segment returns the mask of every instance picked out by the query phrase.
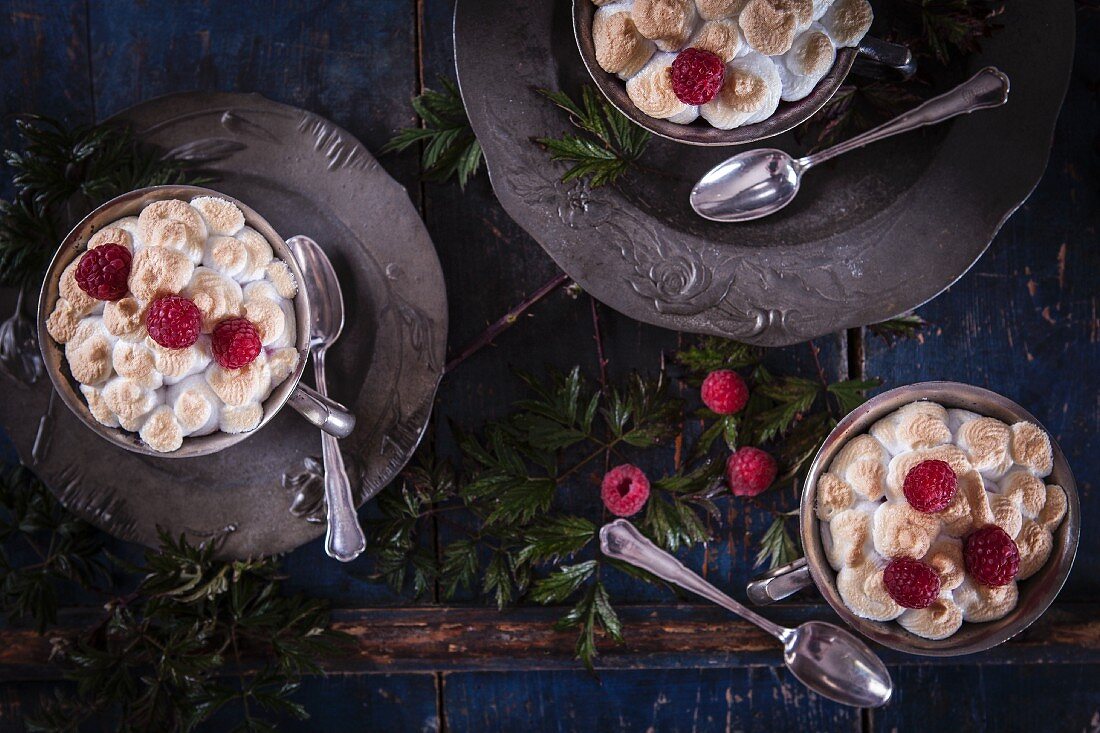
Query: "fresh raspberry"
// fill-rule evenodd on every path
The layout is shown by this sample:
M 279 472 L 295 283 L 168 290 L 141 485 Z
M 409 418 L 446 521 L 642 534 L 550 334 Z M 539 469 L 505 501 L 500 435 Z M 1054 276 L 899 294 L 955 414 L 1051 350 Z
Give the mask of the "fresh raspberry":
M 756 496 L 771 486 L 776 477 L 778 468 L 775 460 L 770 454 L 756 447 L 741 447 L 729 457 L 726 469 L 728 482 L 731 493 L 740 496 Z
M 720 415 L 728 415 L 740 411 L 748 401 L 749 393 L 747 385 L 738 373 L 730 370 L 717 370 L 709 373 L 703 382 L 701 389 L 701 397 L 703 402 L 712 411 Z
M 909 504 L 918 511 L 924 513 L 934 513 L 946 508 L 957 492 L 957 476 L 949 464 L 941 460 L 927 460 L 919 463 L 907 472 L 903 484 L 903 492 Z
M 622 464 L 607 472 L 602 480 L 601 497 L 606 508 L 615 515 L 622 517 L 628 517 L 640 511 L 649 497 L 650 482 L 642 470 L 632 464 Z
M 884 572 L 884 584 L 890 597 L 902 607 L 913 609 L 921 609 L 930 606 L 939 595 L 941 586 L 938 572 L 929 565 L 909 557 L 899 557 L 891 560 Z
M 975 531 L 966 538 L 964 552 L 965 566 L 968 573 L 979 583 L 988 586 L 1005 586 L 1015 578 L 1019 570 L 1020 558 L 1018 547 L 1014 540 L 1002 529 L 995 525 L 987 525 Z
M 106 244 L 87 251 L 81 257 L 74 274 L 78 287 L 92 297 L 99 300 L 114 301 L 121 299 L 128 291 L 128 280 L 131 268 L 132 256 L 127 248 L 118 244 Z
M 671 65 L 670 72 L 672 89 L 677 98 L 685 104 L 698 105 L 711 101 L 718 93 L 722 85 L 724 65 L 720 57 L 709 51 L 693 48 L 689 48 L 679 53 Z
M 244 367 L 253 361 L 261 351 L 262 343 L 255 326 L 247 318 L 233 318 L 218 323 L 212 331 L 212 354 L 218 364 L 227 369 L 236 369 Z
M 171 349 L 182 349 L 193 345 L 197 340 L 200 332 L 202 317 L 198 307 L 188 298 L 176 295 L 171 295 L 158 298 L 149 305 L 146 317 L 146 326 L 150 337 L 161 346 Z

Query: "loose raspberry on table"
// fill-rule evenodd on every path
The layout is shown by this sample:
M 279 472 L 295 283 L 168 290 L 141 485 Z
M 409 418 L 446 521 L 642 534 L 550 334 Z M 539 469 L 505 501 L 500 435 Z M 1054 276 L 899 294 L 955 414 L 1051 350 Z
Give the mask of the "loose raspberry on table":
M 919 463 L 907 472 L 903 482 L 903 492 L 909 504 L 918 511 L 924 513 L 935 513 L 947 507 L 956 494 L 958 482 L 957 475 L 947 462 L 940 460 L 927 460 Z
M 128 291 L 128 280 L 131 268 L 132 256 L 127 248 L 118 244 L 107 244 L 87 251 L 81 257 L 74 274 L 75 279 L 79 288 L 93 298 L 106 301 L 116 301 L 125 296 Z
M 622 464 L 607 472 L 602 480 L 601 497 L 606 508 L 615 515 L 622 517 L 628 517 L 640 511 L 649 497 L 650 482 L 642 470 L 632 464 Z
M 197 341 L 201 329 L 202 315 L 197 306 L 188 298 L 176 295 L 159 297 L 150 304 L 146 316 L 146 327 L 151 338 L 162 347 L 173 349 L 181 349 L 189 347 Z
M 748 387 L 740 375 L 731 370 L 716 370 L 709 373 L 703 382 L 701 389 L 701 398 L 707 408 L 720 415 L 734 414 L 742 409 L 748 401 L 749 395 Z
M 774 458 L 766 452 L 756 447 L 742 447 L 730 456 L 727 463 L 727 479 L 731 493 L 738 496 L 756 496 L 771 486 L 777 475 L 778 467 Z
M 688 48 L 679 53 L 671 65 L 670 72 L 672 89 L 677 98 L 685 104 L 694 105 L 704 104 L 712 100 L 721 89 L 724 71 L 724 65 L 720 57 L 709 51 L 693 48 Z
M 903 608 L 920 609 L 930 606 L 939 596 L 941 584 L 937 571 L 929 565 L 909 557 L 899 557 L 891 560 L 884 572 L 884 584 L 890 597 Z
M 239 369 L 251 363 L 259 354 L 262 348 L 261 340 L 253 323 L 245 318 L 233 318 L 218 323 L 212 331 L 212 351 L 215 361 L 225 369 Z
M 1011 582 L 1019 571 L 1020 557 L 1017 544 L 1004 530 L 995 525 L 986 525 L 972 533 L 965 539 L 964 558 L 966 570 L 978 583 L 988 586 L 1003 586 Z

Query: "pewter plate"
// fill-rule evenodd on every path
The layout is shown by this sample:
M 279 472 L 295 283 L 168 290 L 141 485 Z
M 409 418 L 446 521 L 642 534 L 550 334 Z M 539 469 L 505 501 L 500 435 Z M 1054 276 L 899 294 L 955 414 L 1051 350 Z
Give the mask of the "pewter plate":
M 342 443 L 360 504 L 387 484 L 405 464 L 422 437 L 442 371 L 447 329 L 447 310 L 443 276 L 432 242 L 406 192 L 349 133 L 315 114 L 254 95 L 186 93 L 151 100 L 118 114 L 112 121 L 130 124 L 139 137 L 174 156 L 192 161 L 201 173 L 217 178 L 209 185 L 250 205 L 284 235 L 306 234 L 317 240 L 333 260 L 341 281 L 349 315 L 342 337 L 328 354 L 330 395 L 356 412 L 357 430 Z M 156 546 L 158 527 L 198 540 L 224 536 L 221 555 L 235 559 L 286 552 L 324 533 L 319 431 L 286 409 L 248 440 L 210 456 L 171 460 L 125 452 L 96 436 L 62 405 L 53 405 L 37 465 L 30 456 L 40 416 L 46 413 L 52 388 L 48 379 L 22 390 L 1 376 L 0 417 L 25 463 L 30 464 L 68 508 L 117 537 Z
M 536 93 L 535 88 L 563 89 L 575 94 L 588 78 L 573 39 L 570 2 L 517 3 L 506 0 L 459 0 L 455 16 L 456 65 L 464 102 L 484 152 L 494 191 L 508 213 L 536 239 L 562 269 L 597 299 L 635 319 L 673 329 L 718 335 L 769 346 L 787 345 L 845 328 L 885 320 L 931 299 L 959 278 L 985 250 L 1000 227 L 1032 191 L 1046 166 L 1053 129 L 1069 79 L 1074 45 L 1073 5 L 1069 2 L 1015 4 L 999 19 L 1005 26 L 943 84 L 944 89 L 989 64 L 1004 70 L 1013 81 L 1009 104 L 879 143 L 836 160 L 807 176 L 797 200 L 781 212 L 760 221 L 730 224 L 705 221 L 689 209 L 688 194 L 696 179 L 731 153 L 653 138 L 643 162 L 659 174 L 633 173 L 614 186 L 592 189 L 579 182 L 559 183 L 565 166 L 552 162 L 531 139 L 571 130 L 563 114 Z M 767 140 L 766 146 L 801 152 L 791 133 Z M 889 2 L 875 5 L 885 19 Z

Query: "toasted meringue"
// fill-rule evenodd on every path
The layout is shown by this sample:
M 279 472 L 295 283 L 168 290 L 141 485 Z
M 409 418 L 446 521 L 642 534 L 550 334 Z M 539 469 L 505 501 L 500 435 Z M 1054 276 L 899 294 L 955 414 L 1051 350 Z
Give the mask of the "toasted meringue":
M 183 437 L 183 431 L 172 409 L 166 405 L 160 405 L 152 411 L 139 430 L 139 436 L 149 447 L 158 452 L 171 452 L 176 450 L 182 445 Z
M 819 21 L 822 17 L 832 5 L 833 0 L 813 0 L 813 4 L 812 21 Z
M 924 401 L 918 401 L 906 405 L 876 422 L 869 430 L 870 434 L 880 441 L 892 455 L 897 455 L 920 448 L 927 449 L 951 442 L 952 434 L 947 425 L 947 411 L 941 406 L 935 403 Z
M 859 617 L 877 621 L 887 621 L 895 619 L 905 610 L 893 600 L 886 590 L 883 580 L 883 570 L 872 563 L 865 563 L 854 567 L 844 567 L 838 573 L 836 582 L 838 591 L 846 606 Z
M 114 370 L 119 376 L 129 379 L 147 389 L 159 389 L 163 383 L 163 376 L 156 368 L 156 360 L 154 352 L 142 343 L 133 343 L 120 340 L 114 346 L 112 353 L 112 365 Z
M 271 371 L 272 384 L 276 385 L 281 383 L 291 375 L 297 367 L 300 356 L 295 346 L 272 349 L 267 355 L 268 364 Z
M 1059 525 L 1067 510 L 1068 502 L 1064 489 L 1056 485 L 1047 485 L 1046 503 L 1036 520 L 1048 529 L 1052 531 Z
M 617 75 L 625 81 L 640 70 L 651 57 L 656 50 L 654 42 L 644 37 L 637 29 L 631 16 L 631 2 L 621 2 L 604 6 L 595 12 L 593 21 L 592 36 L 597 63 L 606 71 Z
M 1020 563 L 1016 580 L 1021 581 L 1030 577 L 1040 570 L 1047 561 L 1053 549 L 1053 536 L 1047 528 L 1032 520 L 1025 520 L 1015 539 L 1020 557 Z
M 900 453 L 890 460 L 886 480 L 886 493 L 891 500 L 904 500 L 903 490 L 904 480 L 909 471 L 921 462 L 932 460 L 938 460 L 948 463 L 958 476 L 973 470 L 964 452 L 956 446 L 947 444 L 925 449 L 918 449 Z
M 296 296 L 298 287 L 297 282 L 287 263 L 280 259 L 275 259 L 268 264 L 265 269 L 266 276 L 271 282 L 279 296 L 290 300 Z
M 88 385 L 80 385 L 80 389 L 85 398 L 88 408 L 93 417 L 100 423 L 108 427 L 115 428 L 119 427 L 119 422 L 117 417 L 109 407 L 103 397 L 101 388 Z
M 191 205 L 201 216 L 210 234 L 235 235 L 241 230 L 245 223 L 243 212 L 235 204 L 222 198 L 203 196 L 192 200 Z
M 157 370 L 162 374 L 165 385 L 172 385 L 191 375 L 204 371 L 212 360 L 208 336 L 200 336 L 199 340 L 191 346 L 183 349 L 170 349 L 162 346 L 149 337 L 144 341 L 145 345 L 153 351 Z
M 942 536 L 933 542 L 923 561 L 933 567 L 939 575 L 942 591 L 951 591 L 960 585 L 965 576 L 965 568 L 962 542 L 957 539 Z
M 694 0 L 635 0 L 632 10 L 633 21 L 638 31 L 645 37 L 655 41 L 657 46 L 663 51 L 676 51 L 682 47 L 694 29 L 697 18 Z
M 105 381 L 112 375 L 112 344 L 104 332 L 100 332 L 83 339 L 74 338 L 65 345 L 65 356 L 74 379 L 81 384 L 94 385 Z
M 896 502 L 887 502 L 879 505 L 874 514 L 872 529 L 872 534 L 875 550 L 884 557 L 903 557 L 921 558 L 925 556 L 942 526 L 937 516 L 919 513 L 906 503 Z
M 59 296 L 68 301 L 73 312 L 78 315 L 82 316 L 92 312 L 98 307 L 102 306 L 102 302 L 90 296 L 81 289 L 74 278 L 80 259 L 79 257 L 65 268 L 59 280 Z
M 204 374 L 194 374 L 169 387 L 166 392 L 166 404 L 173 410 L 184 435 L 199 436 L 209 434 L 219 428 L 223 404 L 206 381 Z
M 993 587 L 976 584 L 968 576 L 953 594 L 955 602 L 962 610 L 964 620 L 970 622 L 986 622 L 1001 619 L 1014 608 L 1018 599 L 1018 589 L 1015 581 L 1003 586 Z
M 799 27 L 799 17 L 793 10 L 793 5 L 783 0 L 749 0 L 738 16 L 738 22 L 747 43 L 752 49 L 766 56 L 776 56 L 786 53 L 791 47 Z
M 957 436 L 958 445 L 965 451 L 972 465 L 984 476 L 995 480 L 1003 475 L 1012 466 L 1012 457 L 1010 449 L 1011 431 L 1006 424 L 994 418 L 980 417 L 966 422 L 960 426 Z
M 236 278 L 242 282 L 250 282 L 263 278 L 269 265 L 273 259 L 273 254 L 271 246 L 267 239 L 257 231 L 246 225 L 242 230 L 235 235 L 244 245 L 249 257 L 246 269 Z M 293 297 L 293 294 L 283 297 Z
M 247 432 L 254 430 L 262 420 L 264 412 L 262 405 L 258 402 L 253 402 L 237 407 L 226 407 L 222 412 L 219 426 L 221 431 L 232 434 Z
M 240 369 L 225 369 L 215 362 L 206 369 L 206 379 L 215 393 L 228 407 L 239 407 L 251 402 L 257 402 L 266 399 L 271 390 L 272 384 L 271 371 L 265 356 L 263 351 L 255 360 Z
M 195 269 L 192 261 L 183 252 L 165 247 L 155 246 L 143 248 L 134 255 L 129 281 L 130 291 L 137 300 L 147 304 L 158 296 L 178 294 L 188 283 Z
M 818 480 L 816 488 L 816 513 L 818 518 L 825 521 L 832 519 L 836 514 L 853 506 L 855 502 L 855 495 L 850 486 L 835 474 L 831 473 L 824 473 Z
M 279 303 L 267 298 L 254 298 L 244 302 L 243 309 L 244 317 L 253 323 L 264 347 L 270 345 L 283 336 L 286 329 L 286 319 Z
M 108 381 L 102 391 L 102 397 L 106 405 L 116 416 L 121 427 L 126 430 L 137 431 L 141 426 L 145 417 L 156 407 L 161 403 L 157 391 L 146 389 L 127 379 L 120 377 L 115 377 Z
M 730 129 L 761 120 L 771 115 L 779 103 L 782 86 L 778 71 L 771 60 L 755 52 L 751 52 L 727 64 L 722 86 L 714 99 L 700 107 L 700 114 L 713 126 L 719 129 Z
M 147 337 L 147 331 L 145 325 L 145 307 L 133 298 L 128 296 L 115 301 L 109 302 L 104 306 L 103 321 L 107 331 L 121 340 L 131 342 L 141 342 Z
M 133 252 L 133 238 L 129 231 L 115 225 L 111 225 L 100 230 L 90 237 L 87 243 L 87 249 L 90 250 L 106 244 L 115 244 L 126 248 Z
M 242 312 L 243 296 L 241 286 L 236 281 L 221 274 L 215 270 L 205 267 L 198 267 L 182 293 L 195 303 L 202 315 L 202 333 L 210 333 L 217 323 L 228 318 L 240 316 Z
M 140 229 L 140 224 L 138 216 L 130 216 L 115 221 L 110 226 L 127 232 L 130 236 L 131 247 L 134 252 L 145 246 L 144 242 L 141 238 L 139 233 Z
M 991 492 L 988 497 L 993 519 L 992 523 L 1000 527 L 1010 537 L 1015 537 L 1020 531 L 1023 520 L 1020 509 L 1013 500 L 1003 495 Z
M 969 501 L 970 491 L 964 489 L 961 485 L 964 479 L 960 479 L 960 486 L 949 505 L 935 515 L 943 522 L 942 531 L 946 536 L 956 538 L 961 537 L 970 532 L 974 525 L 974 513 Z M 977 490 L 982 493 L 982 507 L 987 506 L 984 501 L 984 491 L 980 475 L 972 471 L 968 475 L 967 481 L 976 482 Z M 902 497 L 899 501 L 905 501 Z
M 815 23 L 806 31 L 796 38 L 790 50 L 775 63 L 782 82 L 782 99 L 786 101 L 796 101 L 805 98 L 833 66 L 836 54 L 836 50 L 831 40 L 820 25 Z
M 985 486 L 984 479 L 975 471 L 970 471 L 959 476 L 957 489 L 957 493 L 965 495 L 970 509 L 971 527 L 978 527 L 994 523 L 994 514 L 989 500 L 990 495 Z
M 72 304 L 64 297 L 58 299 L 46 323 L 47 331 L 52 338 L 60 344 L 64 344 L 72 339 L 78 327 L 81 317 L 74 309 Z
M 837 47 L 853 47 L 858 45 L 869 29 L 873 20 L 873 11 L 870 3 L 865 0 L 837 0 L 821 17 L 821 23 Z
M 963 614 L 950 595 L 945 593 L 938 598 L 928 607 L 920 609 L 906 609 L 898 616 L 897 621 L 901 626 L 917 636 L 932 640 L 942 640 L 954 634 L 961 626 L 963 622 Z
M 858 565 L 866 561 L 866 550 L 871 534 L 872 517 L 869 513 L 858 509 L 848 509 L 838 513 L 828 522 L 829 542 L 826 548 L 827 557 L 834 569 Z
M 154 230 L 162 221 L 177 221 L 192 230 L 196 239 L 205 240 L 208 233 L 206 226 L 198 211 L 184 201 L 178 200 L 164 200 L 154 202 L 146 206 L 141 212 L 137 219 L 137 235 L 143 247 L 149 247 L 157 244 L 156 237 Z M 123 222 L 116 222 L 115 226 L 121 226 Z
M 244 243 L 238 238 L 221 235 L 217 235 L 210 238 L 202 257 L 202 265 L 229 277 L 236 277 L 246 270 L 249 264 L 249 258 L 248 251 Z
M 667 119 L 676 123 L 686 124 L 694 120 L 698 115 L 698 107 L 683 103 L 676 96 L 673 90 L 669 70 L 677 54 L 669 53 L 656 53 L 642 70 L 628 80 L 625 86 L 629 98 L 644 114 L 659 119 Z
M 838 453 L 830 465 L 830 471 L 845 480 L 861 498 L 873 501 L 880 499 L 884 495 L 887 472 L 887 454 L 880 443 L 869 435 L 861 435 L 848 442 Z
M 179 221 L 171 220 L 161 220 L 153 224 L 150 229 L 150 235 L 146 245 L 153 247 L 161 246 L 176 250 L 187 256 L 194 265 L 202 261 L 205 244 L 205 237 L 193 227 Z
M 702 19 L 708 21 L 734 17 L 740 13 L 747 1 L 748 0 L 696 0 L 696 4 L 698 12 Z
M 1012 469 L 999 481 L 1000 493 L 1015 502 L 1024 516 L 1030 519 L 1034 519 L 1044 507 L 1047 499 L 1047 489 L 1042 480 L 1026 470 Z
M 709 20 L 703 23 L 688 42 L 688 47 L 709 51 L 719 57 L 724 63 L 728 63 L 734 59 L 743 48 L 747 48 L 743 40 L 740 29 L 735 20 L 731 18 Z
M 1032 422 L 1020 421 L 1011 426 L 1011 434 L 1010 447 L 1013 460 L 1030 471 L 1036 476 L 1042 478 L 1048 476 L 1053 468 L 1053 456 L 1051 442 L 1046 432 Z

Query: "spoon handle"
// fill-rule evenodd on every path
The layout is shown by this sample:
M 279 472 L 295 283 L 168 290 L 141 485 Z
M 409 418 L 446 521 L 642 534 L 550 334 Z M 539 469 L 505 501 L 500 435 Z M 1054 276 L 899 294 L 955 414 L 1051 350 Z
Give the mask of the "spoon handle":
M 921 127 L 938 123 L 958 115 L 981 109 L 996 107 L 1007 102 L 1010 85 L 1008 77 L 995 67 L 985 67 L 968 80 L 949 91 L 928 101 L 882 125 L 834 146 L 805 157 L 797 161 L 803 171 L 826 160 L 876 141 Z
M 327 508 L 327 526 L 325 550 L 328 555 L 342 562 L 351 562 L 365 550 L 366 539 L 358 520 L 348 475 L 345 466 L 338 439 L 329 433 L 322 431 L 322 453 L 324 468 L 324 485 Z M 325 376 L 325 349 L 315 349 L 313 353 L 315 380 L 318 392 L 327 396 L 327 386 Z
M 673 556 L 656 546 L 625 519 L 618 519 L 602 527 L 600 531 L 600 543 L 603 554 L 647 571 L 670 583 L 700 596 L 755 624 L 781 640 L 785 640 L 788 630 L 755 613 L 719 590 L 701 577 L 688 569 Z

